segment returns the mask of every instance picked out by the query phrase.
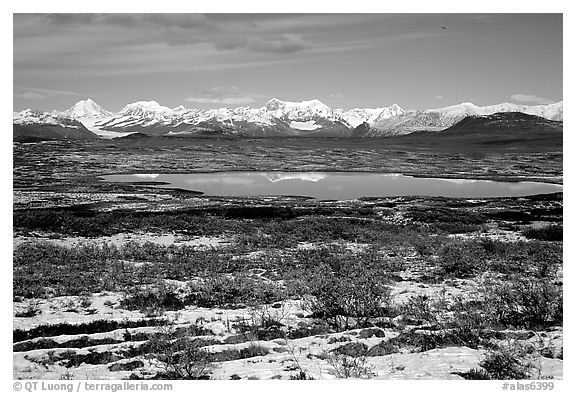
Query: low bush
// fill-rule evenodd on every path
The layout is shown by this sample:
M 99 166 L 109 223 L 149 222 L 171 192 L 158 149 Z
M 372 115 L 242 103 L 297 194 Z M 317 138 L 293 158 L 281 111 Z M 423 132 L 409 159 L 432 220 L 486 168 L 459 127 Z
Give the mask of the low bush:
M 563 241 L 563 227 L 560 225 L 550 225 L 540 228 L 530 228 L 521 232 L 525 237 L 529 239 L 533 239 L 545 241 Z
M 480 290 L 484 298 L 484 311 L 487 317 L 495 324 L 499 325 L 534 329 L 563 324 L 563 302 L 562 285 L 555 283 L 548 279 L 537 279 L 520 275 L 516 275 L 508 281 L 491 280 L 484 283 Z
M 304 371 L 300 371 L 295 374 L 290 375 L 289 379 L 292 380 L 314 380 L 314 378 L 310 375 L 308 374 Z
M 249 346 L 240 350 L 234 349 L 226 349 L 222 351 L 218 352 L 210 353 L 209 358 L 211 362 L 221 362 L 230 361 L 249 358 L 259 356 L 266 356 L 269 352 L 268 348 L 262 346 L 251 342 Z
M 384 340 L 378 344 L 372 347 L 367 351 L 366 356 L 371 357 L 379 356 L 383 356 L 399 352 L 399 348 L 395 345 L 389 340 Z
M 57 353 L 53 350 L 47 352 L 46 357 L 36 358 L 25 355 L 24 358 L 43 365 L 48 365 L 58 363 L 67 368 L 78 368 L 81 364 L 98 365 L 108 364 L 123 359 L 128 359 L 147 354 L 150 348 L 145 344 L 137 346 L 119 348 L 112 351 L 100 352 L 93 348 L 88 349 L 87 352 L 79 353 L 74 350 L 70 349 Z
M 479 271 L 483 270 L 486 263 L 487 256 L 483 248 L 475 241 L 469 241 L 465 242 L 450 242 L 441 247 L 439 251 L 439 274 L 443 276 L 447 276 L 459 278 L 463 278 L 471 276 Z
M 194 304 L 200 307 L 232 307 L 240 304 L 247 305 L 251 305 L 268 304 L 285 299 L 285 292 L 281 286 L 273 282 L 252 278 L 244 274 L 238 274 L 233 276 L 207 276 L 200 282 L 191 282 L 188 286 L 188 294 L 186 302 L 190 304 Z
M 489 351 L 479 365 L 484 369 L 489 379 L 508 380 L 519 380 L 529 378 L 531 366 L 530 364 L 524 364 L 513 351 L 500 348 L 501 349 Z
M 128 291 L 120 301 L 120 306 L 129 310 L 139 310 L 147 316 L 155 316 L 160 315 L 166 310 L 179 310 L 185 307 L 186 303 L 182 300 L 182 296 L 177 293 L 177 288 L 166 284 L 162 280 L 156 285 L 152 285 L 134 288 Z
M 166 324 L 166 319 L 151 319 L 129 320 L 124 321 L 106 320 L 101 319 L 85 323 L 76 324 L 62 323 L 47 325 L 41 325 L 28 330 L 16 329 L 13 332 L 13 342 L 17 342 L 42 337 L 50 337 L 62 335 L 70 335 L 89 334 L 106 332 L 118 329 L 131 328 L 150 326 L 160 326 Z
M 449 224 L 446 228 L 451 232 L 449 225 L 451 224 L 462 225 L 472 225 L 476 226 L 486 222 L 487 218 L 484 214 L 456 208 L 440 207 L 428 207 L 424 208 L 416 207 L 409 210 L 408 217 L 415 221 L 432 224 Z
M 352 356 L 333 354 L 326 354 L 325 357 L 329 365 L 331 366 L 333 375 L 338 378 L 345 379 L 351 378 L 356 379 L 369 379 L 378 375 L 374 371 L 374 367 L 370 364 L 365 356 Z
M 41 310 L 38 305 L 38 304 L 34 302 L 30 302 L 27 307 L 27 308 L 21 311 L 15 313 L 14 317 L 29 318 L 39 315 L 40 313 L 41 315 Z
M 286 303 L 282 302 L 277 308 L 267 305 L 255 307 L 251 310 L 251 318 L 232 325 L 241 333 L 239 336 L 232 336 L 235 341 L 242 342 L 249 341 L 254 339 L 267 341 L 279 338 L 287 338 L 287 332 L 285 331 L 283 322 L 287 314 Z
M 483 369 L 473 368 L 466 372 L 456 372 L 455 374 L 459 375 L 465 379 L 468 380 L 488 380 L 492 379 L 488 373 Z
M 305 305 L 314 316 L 324 319 L 335 328 L 340 331 L 348 329 L 352 326 L 357 327 L 366 327 L 370 318 L 381 316 L 384 308 L 389 306 L 391 300 L 390 289 L 386 284 L 386 272 L 379 269 L 365 261 L 354 259 L 328 259 L 315 269 L 308 272 L 306 277 L 308 288 L 308 295 L 305 301 Z
M 87 336 L 82 336 L 82 337 L 61 343 L 59 343 L 51 339 L 44 338 L 34 341 L 25 341 L 13 344 L 13 352 L 21 352 L 39 349 L 64 348 L 82 348 L 92 346 L 107 344 L 114 344 L 124 342 L 121 340 L 117 340 L 112 338 L 92 339 Z
M 338 355 L 344 355 L 354 357 L 366 356 L 368 351 L 368 347 L 366 344 L 357 342 L 352 342 L 345 344 L 336 348 L 331 351 Z
M 335 331 L 330 326 L 326 320 L 320 319 L 313 319 L 310 323 L 300 322 L 296 328 L 289 326 L 288 329 L 288 339 L 296 339 L 318 335 L 327 334 L 333 333 Z
M 157 361 L 164 371 L 160 374 L 163 379 L 183 379 L 187 380 L 208 379 L 212 361 L 211 354 L 201 348 L 201 343 L 186 337 L 177 337 L 176 331 L 173 324 L 168 324 L 161 328 L 159 332 L 151 336 L 148 345 L 150 349 L 148 356 L 149 359 Z

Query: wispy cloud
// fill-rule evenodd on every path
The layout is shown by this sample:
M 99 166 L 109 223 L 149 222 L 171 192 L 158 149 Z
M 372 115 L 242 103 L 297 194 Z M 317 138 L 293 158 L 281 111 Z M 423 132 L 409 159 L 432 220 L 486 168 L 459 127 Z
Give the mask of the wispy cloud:
M 304 50 L 312 45 L 303 38 L 303 37 L 297 34 L 289 34 L 288 33 L 280 36 L 267 38 L 242 36 L 236 37 L 228 37 L 215 43 L 217 49 L 231 50 L 241 48 L 256 52 L 292 53 Z
M 256 101 L 254 97 L 243 92 L 239 88 L 234 86 L 228 87 L 214 87 L 207 89 L 196 91 L 193 96 L 187 97 L 184 101 L 202 104 L 211 104 L 234 105 L 240 105 L 249 104 Z
M 293 31 L 287 31 L 279 33 L 265 29 L 255 22 L 234 15 L 230 18 L 211 18 L 203 14 L 39 14 L 32 16 L 18 15 L 18 18 L 33 18 L 37 25 L 63 29 L 72 27 L 78 30 L 88 32 L 92 29 L 102 27 L 126 32 L 146 32 L 135 36 L 150 42 L 160 42 L 173 46 L 186 46 L 209 43 L 217 50 L 243 50 L 251 52 L 266 52 L 284 54 L 294 53 L 310 47 L 311 43 L 300 34 Z
M 518 102 L 536 104 L 548 104 L 553 103 L 553 101 L 547 98 L 539 97 L 535 95 L 529 94 L 513 94 L 512 96 L 511 94 L 511 99 Z
M 31 87 L 19 85 L 13 85 L 14 91 L 14 96 L 17 97 L 29 99 L 40 100 L 45 99 L 56 96 L 76 96 L 80 97 L 84 96 L 88 96 L 87 94 L 78 92 L 48 89 Z
M 203 14 L 131 14 L 127 13 L 117 14 L 58 13 L 51 13 L 49 14 L 38 14 L 36 15 L 40 20 L 49 24 L 58 26 L 77 25 L 99 25 L 118 26 L 128 28 L 146 27 L 155 26 L 174 28 L 179 28 L 189 30 L 202 30 L 213 31 L 219 29 L 218 24 L 211 21 Z
M 46 99 L 49 97 L 45 95 L 37 92 L 31 91 L 27 91 L 25 92 L 15 94 L 16 97 L 27 99 L 36 100 L 41 100 Z

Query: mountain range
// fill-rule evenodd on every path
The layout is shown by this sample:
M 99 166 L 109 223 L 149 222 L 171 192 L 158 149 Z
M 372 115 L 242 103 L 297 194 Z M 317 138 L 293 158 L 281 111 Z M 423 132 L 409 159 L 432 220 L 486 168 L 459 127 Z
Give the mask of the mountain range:
M 548 105 L 526 106 L 507 103 L 481 107 L 468 102 L 442 108 L 423 110 L 404 110 L 395 104 L 388 107 L 372 108 L 357 108 L 349 110 L 333 109 L 318 100 L 295 102 L 283 101 L 273 98 L 260 108 L 245 107 L 213 109 L 209 110 L 191 109 L 180 106 L 173 108 L 163 106 L 154 101 L 140 101 L 129 104 L 116 113 L 108 111 L 90 99 L 80 101 L 66 111 L 38 112 L 29 109 L 13 113 L 14 137 L 44 138 L 51 135 L 53 139 L 88 139 L 123 136 L 136 132 L 149 135 L 184 136 L 235 136 L 258 137 L 291 136 L 338 137 L 377 137 L 403 135 L 421 131 L 440 131 L 448 128 L 468 117 L 479 117 L 502 113 L 522 113 L 553 121 L 563 121 L 563 101 Z

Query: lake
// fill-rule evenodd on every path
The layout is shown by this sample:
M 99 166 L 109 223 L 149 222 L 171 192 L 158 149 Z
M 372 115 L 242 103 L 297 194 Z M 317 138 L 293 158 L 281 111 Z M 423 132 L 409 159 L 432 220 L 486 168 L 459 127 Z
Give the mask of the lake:
M 562 185 L 536 182 L 500 182 L 484 180 L 431 178 L 414 177 L 396 174 L 353 172 L 218 172 L 214 173 L 170 174 L 138 174 L 101 176 L 107 182 L 159 182 L 159 187 L 176 188 L 201 192 L 209 196 L 266 196 L 271 195 L 304 196 L 322 199 L 348 200 L 363 197 L 410 196 L 437 196 L 473 198 L 522 196 L 558 192 L 562 192 Z

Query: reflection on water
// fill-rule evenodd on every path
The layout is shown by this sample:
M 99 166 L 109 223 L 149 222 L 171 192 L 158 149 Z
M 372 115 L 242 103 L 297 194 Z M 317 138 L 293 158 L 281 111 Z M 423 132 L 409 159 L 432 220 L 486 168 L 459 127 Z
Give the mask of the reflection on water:
M 482 180 L 427 178 L 418 178 L 394 174 L 335 172 L 222 172 L 220 173 L 171 174 L 106 175 L 103 180 L 117 182 L 157 181 L 168 183 L 165 187 L 199 191 L 211 196 L 254 196 L 277 195 L 306 196 L 322 199 L 336 199 L 343 200 L 364 197 L 397 196 L 436 196 L 459 197 L 484 197 L 521 196 L 562 191 L 562 185 L 532 182 L 498 182 Z

